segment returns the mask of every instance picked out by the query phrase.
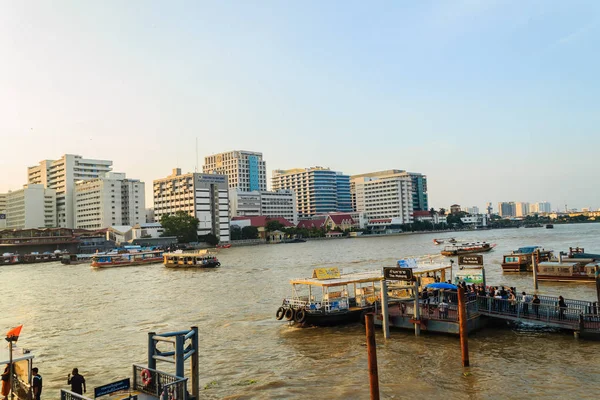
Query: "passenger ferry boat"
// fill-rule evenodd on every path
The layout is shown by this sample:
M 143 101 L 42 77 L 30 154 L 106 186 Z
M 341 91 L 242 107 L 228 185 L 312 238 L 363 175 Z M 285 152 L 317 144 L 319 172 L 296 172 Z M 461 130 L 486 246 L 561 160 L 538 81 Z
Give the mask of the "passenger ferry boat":
M 91 261 L 94 254 L 67 254 L 62 256 L 61 261 L 62 264 L 90 264 Z M 95 254 L 98 255 L 100 254 Z
M 537 263 L 549 261 L 553 256 L 553 252 L 550 250 L 546 250 L 539 246 L 528 246 L 526 247 L 522 247 L 508 254 L 503 256 L 503 261 L 501 265 L 503 272 L 521 272 L 532 271 L 532 260 L 535 253 Z M 538 254 L 535 250 L 539 250 Z
M 167 253 L 163 254 L 163 263 L 165 267 L 174 268 L 215 268 L 221 265 L 215 254 L 205 250 L 193 253 L 185 253 L 178 251 L 171 253 Z
M 23 263 L 33 263 L 50 262 L 59 261 L 65 253 L 60 251 L 61 250 L 57 250 L 52 253 L 50 252 L 46 252 L 42 253 L 34 252 L 20 256 L 20 261 Z
M 92 261 L 91 266 L 95 268 L 121 267 L 128 266 L 145 265 L 146 264 L 159 263 L 163 261 L 163 250 L 152 250 L 148 251 L 135 251 L 114 253 L 102 254 L 94 254 L 92 257 Z
M 441 252 L 442 255 L 447 256 L 454 256 L 466 254 L 476 253 L 487 252 L 493 249 L 497 245 L 484 242 L 475 242 L 473 243 L 465 243 L 455 244 L 451 246 L 446 246 Z
M 600 267 L 600 262 L 596 261 L 592 262 L 586 260 L 578 262 L 560 260 L 562 261 L 555 261 L 541 262 L 537 267 L 537 277 L 539 280 L 563 282 L 595 282 L 595 269 Z

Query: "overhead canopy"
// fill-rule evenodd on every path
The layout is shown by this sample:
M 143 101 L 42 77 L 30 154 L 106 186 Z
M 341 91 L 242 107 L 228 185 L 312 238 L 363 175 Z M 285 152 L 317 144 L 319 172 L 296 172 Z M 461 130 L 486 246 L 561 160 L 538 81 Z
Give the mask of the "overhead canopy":
M 445 289 L 456 290 L 459 288 L 455 285 L 442 282 L 438 283 L 431 283 L 427 285 L 426 284 L 426 288 L 439 289 Z
M 361 283 L 378 282 L 384 279 L 382 272 L 382 270 L 374 270 L 370 271 L 360 272 L 348 274 L 344 274 L 339 278 L 321 280 L 314 278 L 299 278 L 290 280 L 290 284 L 301 284 L 324 287 L 341 286 L 356 283 Z

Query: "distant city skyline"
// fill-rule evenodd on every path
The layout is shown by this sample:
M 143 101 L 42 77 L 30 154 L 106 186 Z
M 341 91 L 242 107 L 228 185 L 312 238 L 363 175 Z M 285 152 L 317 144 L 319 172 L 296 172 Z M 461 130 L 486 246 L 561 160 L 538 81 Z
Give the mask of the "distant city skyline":
M 4 151 L 0 161 L 0 192 L 21 189 L 27 182 L 27 167 L 68 154 L 114 161 L 113 169 L 146 182 L 146 200 L 151 204 L 151 182 L 177 166 L 185 172 L 200 170 L 203 157 L 236 149 L 263 152 L 269 185 L 273 170 L 321 166 L 350 175 L 396 169 L 427 175 L 429 206 L 438 209 L 455 203 L 484 210 L 486 202 L 519 201 L 549 201 L 553 209 L 599 207 L 600 188 L 592 184 L 600 173 L 595 152 L 600 145 L 598 101 L 600 56 L 595 49 L 600 35 L 599 2 L 452 2 L 382 3 L 376 6 L 355 2 L 304 3 L 184 2 L 102 2 L 7 3 L 0 16 L 0 85 L 2 89 L 0 129 Z

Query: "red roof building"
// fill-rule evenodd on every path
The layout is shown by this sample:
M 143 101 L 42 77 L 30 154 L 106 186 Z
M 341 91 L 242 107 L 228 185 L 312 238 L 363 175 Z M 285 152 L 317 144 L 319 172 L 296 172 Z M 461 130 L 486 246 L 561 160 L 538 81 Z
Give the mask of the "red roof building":
M 265 227 L 268 221 L 277 221 L 281 223 L 285 227 L 291 227 L 295 226 L 289 221 L 282 217 L 273 217 L 271 218 L 267 216 L 254 216 L 250 217 L 242 216 L 237 216 L 232 218 L 232 221 L 250 220 L 250 226 L 259 227 Z
M 315 228 L 319 229 L 323 228 L 326 220 L 324 217 L 323 219 L 309 220 L 305 220 L 299 221 L 297 227 L 303 229 L 311 229 Z

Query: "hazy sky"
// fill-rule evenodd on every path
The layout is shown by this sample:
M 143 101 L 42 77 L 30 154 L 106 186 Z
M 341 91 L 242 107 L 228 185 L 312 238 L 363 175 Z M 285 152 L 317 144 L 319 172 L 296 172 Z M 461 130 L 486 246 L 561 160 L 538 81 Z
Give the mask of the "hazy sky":
M 3 152 L 0 161 L 0 192 L 20 188 L 26 181 L 26 167 L 68 153 L 114 161 L 114 170 L 145 181 L 151 197 L 151 180 L 167 176 L 174 167 L 193 172 L 196 162 L 194 139 L 198 137 L 199 169 L 205 155 L 235 149 L 263 151 L 268 170 L 320 165 L 352 174 L 395 168 L 428 174 L 430 204 L 437 208 L 456 203 L 483 207 L 486 201 L 550 201 L 553 207 L 600 207 L 600 51 L 600 1 L 580 1 L 324 1 L 187 1 L 0 1 L 0 129 Z

